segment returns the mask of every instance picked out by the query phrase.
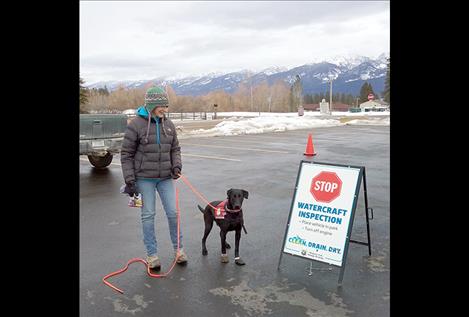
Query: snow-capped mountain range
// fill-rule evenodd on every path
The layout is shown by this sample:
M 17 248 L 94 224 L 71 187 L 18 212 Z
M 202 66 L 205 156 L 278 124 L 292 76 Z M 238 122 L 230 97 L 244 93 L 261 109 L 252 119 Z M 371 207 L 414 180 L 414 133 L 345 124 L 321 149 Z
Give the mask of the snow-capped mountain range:
M 120 86 L 127 88 L 143 88 L 151 82 L 163 85 L 169 84 L 178 95 L 203 95 L 216 90 L 223 90 L 229 93 L 235 92 L 241 83 L 257 85 L 266 81 L 270 86 L 279 79 L 290 85 L 295 81 L 297 74 L 301 78 L 304 94 L 314 94 L 328 91 L 331 77 L 333 81 L 333 93 L 350 93 L 357 96 L 363 83 L 367 82 L 372 85 L 374 91 L 380 94 L 384 89 L 384 84 L 389 54 L 383 53 L 375 59 L 363 56 L 337 56 L 323 61 L 310 63 L 289 69 L 282 67 L 270 67 L 259 72 L 254 72 L 247 70 L 229 73 L 212 73 L 204 75 L 181 78 L 156 78 L 149 80 L 123 81 L 106 81 L 85 85 L 88 88 L 106 88 L 112 92 Z

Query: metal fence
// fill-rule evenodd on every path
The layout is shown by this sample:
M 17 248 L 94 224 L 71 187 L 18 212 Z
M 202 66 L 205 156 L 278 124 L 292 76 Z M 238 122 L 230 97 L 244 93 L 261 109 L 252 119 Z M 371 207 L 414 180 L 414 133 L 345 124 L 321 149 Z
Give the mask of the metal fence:
M 166 115 L 171 119 L 184 120 L 209 120 L 213 119 L 213 112 L 185 112 L 177 113 L 175 112 L 171 113 L 171 112 Z
M 170 119 L 183 120 L 211 120 L 216 118 L 216 114 L 213 112 L 208 112 L 170 112 L 166 114 Z M 124 112 L 120 110 L 92 110 L 88 113 L 93 114 L 120 114 Z M 129 117 L 134 117 L 137 113 L 132 113 L 126 110 L 126 115 Z

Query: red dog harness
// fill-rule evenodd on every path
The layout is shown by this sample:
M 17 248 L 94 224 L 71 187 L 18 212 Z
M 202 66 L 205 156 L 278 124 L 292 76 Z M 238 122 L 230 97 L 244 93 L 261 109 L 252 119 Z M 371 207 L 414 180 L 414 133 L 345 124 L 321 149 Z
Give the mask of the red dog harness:
M 226 207 L 228 203 L 228 200 L 224 200 L 217 205 L 214 210 L 214 215 L 215 219 L 224 219 L 225 217 L 226 212 L 238 212 L 242 209 L 230 209 Z

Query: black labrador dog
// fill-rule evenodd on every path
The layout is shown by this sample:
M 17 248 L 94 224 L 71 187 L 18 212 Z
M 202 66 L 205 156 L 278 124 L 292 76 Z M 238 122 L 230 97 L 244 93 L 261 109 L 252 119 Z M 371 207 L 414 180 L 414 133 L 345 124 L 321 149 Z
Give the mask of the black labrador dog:
M 203 209 L 199 204 L 198 206 L 199 210 L 204 214 L 205 229 L 202 241 L 202 254 L 207 256 L 206 240 L 213 226 L 213 221 L 215 221 L 220 228 L 221 246 L 221 263 L 229 263 L 228 257 L 226 253 L 226 249 L 231 249 L 230 245 L 226 241 L 226 236 L 229 231 L 235 231 L 235 263 L 238 265 L 244 265 L 245 263 L 239 256 L 239 243 L 241 235 L 241 229 L 244 229 L 245 233 L 247 233 L 244 226 L 242 206 L 244 198 L 248 199 L 248 191 L 241 189 L 229 189 L 227 192 L 227 199 L 223 201 L 213 201 Z M 212 205 L 215 209 L 211 207 Z

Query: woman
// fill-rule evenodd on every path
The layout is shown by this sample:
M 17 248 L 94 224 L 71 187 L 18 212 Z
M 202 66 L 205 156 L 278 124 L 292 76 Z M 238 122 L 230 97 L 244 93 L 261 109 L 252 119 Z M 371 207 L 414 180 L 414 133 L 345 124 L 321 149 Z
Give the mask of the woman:
M 152 87 L 145 93 L 145 104 L 137 109 L 137 115 L 128 125 L 123 141 L 121 153 L 121 161 L 123 174 L 126 185 L 125 192 L 132 196 L 136 193 L 142 193 L 143 206 L 141 208 L 141 216 L 143 232 L 143 239 L 147 254 L 147 263 L 151 269 L 158 270 L 162 267 L 157 252 L 157 245 L 154 222 L 156 210 L 156 190 L 161 199 L 168 221 L 171 240 L 176 253 L 177 250 L 177 222 L 174 180 L 178 178 L 182 168 L 180 148 L 175 127 L 172 121 L 165 116 L 169 105 L 168 96 L 162 87 Z M 182 248 L 182 234 L 180 229 L 179 242 L 180 251 L 175 254 L 178 265 L 187 263 L 187 256 Z

